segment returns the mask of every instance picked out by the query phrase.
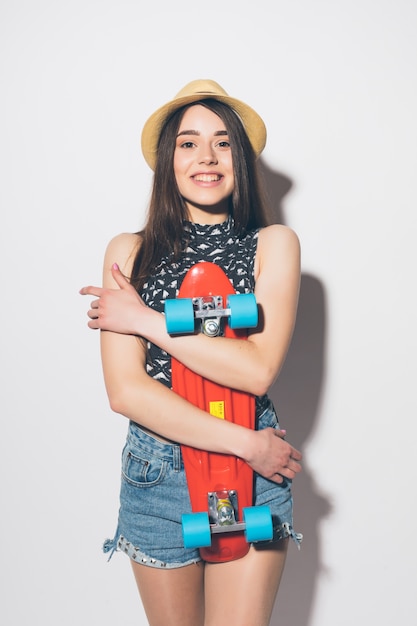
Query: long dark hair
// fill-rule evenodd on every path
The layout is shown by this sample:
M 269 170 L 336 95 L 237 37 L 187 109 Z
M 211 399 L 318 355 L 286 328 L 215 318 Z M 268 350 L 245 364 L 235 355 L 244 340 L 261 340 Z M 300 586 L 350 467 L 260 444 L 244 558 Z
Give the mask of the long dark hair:
M 268 221 L 265 201 L 263 196 L 254 152 L 242 123 L 234 111 L 226 104 L 213 99 L 205 99 L 178 109 L 167 119 L 161 131 L 158 147 L 157 160 L 154 174 L 152 190 L 145 227 L 137 233 L 141 239 L 141 244 L 136 255 L 132 269 L 131 282 L 139 291 L 149 275 L 159 264 L 164 257 L 171 256 L 173 262 L 178 259 L 185 245 L 183 222 L 189 219 L 186 205 L 179 192 L 174 173 L 173 162 L 177 135 L 182 118 L 187 108 L 196 104 L 204 106 L 219 116 L 223 121 L 228 131 L 231 148 L 235 183 L 233 192 L 229 200 L 229 212 L 234 221 L 235 232 L 240 236 L 244 236 L 249 230 L 267 225 Z

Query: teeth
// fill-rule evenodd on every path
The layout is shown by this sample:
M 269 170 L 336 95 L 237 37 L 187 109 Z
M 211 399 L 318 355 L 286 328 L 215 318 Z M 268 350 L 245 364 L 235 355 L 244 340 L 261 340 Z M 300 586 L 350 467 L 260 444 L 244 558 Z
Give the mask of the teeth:
M 194 176 L 195 180 L 203 182 L 212 182 L 220 180 L 220 176 L 218 175 L 201 174 Z

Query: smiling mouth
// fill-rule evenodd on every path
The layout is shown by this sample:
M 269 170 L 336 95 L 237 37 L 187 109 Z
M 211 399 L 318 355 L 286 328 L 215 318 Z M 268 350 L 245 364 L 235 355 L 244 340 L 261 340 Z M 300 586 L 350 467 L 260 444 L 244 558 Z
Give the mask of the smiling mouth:
M 221 177 L 220 175 L 216 174 L 199 174 L 194 176 L 193 175 L 193 179 L 200 182 L 215 182 L 220 181 Z

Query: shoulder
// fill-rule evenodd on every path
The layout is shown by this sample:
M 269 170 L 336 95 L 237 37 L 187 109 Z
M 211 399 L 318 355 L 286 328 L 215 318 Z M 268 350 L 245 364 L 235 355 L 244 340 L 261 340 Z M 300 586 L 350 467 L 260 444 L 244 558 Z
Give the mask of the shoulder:
M 284 225 L 276 224 L 259 229 L 259 238 L 255 263 L 255 278 L 259 277 L 260 272 L 271 271 L 278 274 L 278 268 L 293 266 L 295 268 L 299 268 L 300 264 L 300 244 L 299 239 L 294 230 Z
M 113 264 L 117 263 L 123 273 L 130 274 L 134 259 L 140 246 L 141 240 L 140 235 L 129 233 L 120 233 L 112 238 L 107 245 L 105 253 L 105 265 L 109 270 Z
M 287 226 L 279 224 L 274 224 L 260 229 L 259 232 L 259 243 L 260 253 L 264 250 L 266 251 L 270 248 L 277 251 L 281 249 L 299 251 L 300 247 L 299 239 L 295 231 Z

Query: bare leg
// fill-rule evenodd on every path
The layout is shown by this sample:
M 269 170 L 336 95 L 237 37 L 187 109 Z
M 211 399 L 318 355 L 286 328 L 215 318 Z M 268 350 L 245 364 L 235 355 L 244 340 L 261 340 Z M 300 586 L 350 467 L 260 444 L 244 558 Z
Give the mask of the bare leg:
M 206 564 L 205 571 L 206 617 L 204 626 L 217 626 L 221 624 L 233 624 L 233 626 L 267 626 L 269 623 L 285 562 L 288 545 L 288 538 L 265 548 L 259 549 L 252 547 L 247 555 L 241 559 L 219 564 Z
M 161 570 L 131 562 L 140 595 L 150 626 L 203 626 L 204 622 L 204 565 L 201 563 L 173 569 Z

